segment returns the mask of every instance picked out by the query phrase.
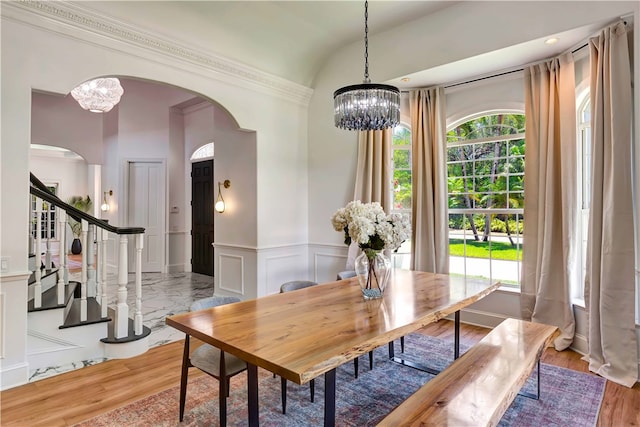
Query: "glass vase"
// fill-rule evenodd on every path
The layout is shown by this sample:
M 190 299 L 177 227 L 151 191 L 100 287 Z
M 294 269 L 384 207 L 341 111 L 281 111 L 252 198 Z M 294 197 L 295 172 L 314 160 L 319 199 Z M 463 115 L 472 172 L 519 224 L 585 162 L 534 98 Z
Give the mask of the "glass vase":
M 391 263 L 389 258 L 381 251 L 366 249 L 355 260 L 355 269 L 361 288 L 364 300 L 382 298 L 386 286 L 390 277 L 391 269 Z

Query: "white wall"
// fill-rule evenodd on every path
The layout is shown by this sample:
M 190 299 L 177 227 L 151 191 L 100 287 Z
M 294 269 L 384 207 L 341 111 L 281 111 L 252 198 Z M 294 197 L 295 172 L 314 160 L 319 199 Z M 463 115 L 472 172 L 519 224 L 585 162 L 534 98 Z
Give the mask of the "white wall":
M 80 196 L 84 197 L 89 194 L 89 190 L 87 186 L 87 176 L 88 166 L 85 160 L 81 158 L 69 158 L 51 151 L 32 149 L 30 159 L 30 171 L 45 184 L 54 183 L 58 183 L 58 196 L 61 200 L 66 201 L 72 196 Z
M 307 127 L 306 103 L 310 89 L 223 60 L 209 61 L 197 52 L 186 52 L 148 38 L 147 34 L 135 34 L 135 28 L 124 31 L 80 14 L 56 12 L 66 6 L 62 3 L 47 3 L 41 8 L 32 3 L 6 3 L 2 5 L 1 122 L 1 151 L 0 192 L 3 202 L 0 207 L 2 238 L 0 244 L 0 253 L 10 261 L 7 271 L 3 273 L 3 284 L 22 279 L 27 270 L 28 241 L 24 231 L 28 229 L 29 144 L 31 140 L 31 97 L 32 89 L 65 95 L 79 83 L 98 76 L 114 75 L 153 80 L 189 90 L 216 101 L 230 113 L 241 128 L 256 131 L 257 148 L 256 169 L 255 188 L 248 188 L 249 195 L 254 194 L 255 200 L 246 199 L 245 210 L 257 223 L 255 234 L 240 242 L 243 246 L 291 245 L 306 241 L 307 213 L 306 161 Z M 28 370 L 23 342 L 26 317 L 24 313 L 12 319 L 13 326 L 3 338 L 7 343 L 2 365 L 2 388 L 26 381 Z M 132 151 L 120 152 L 122 135 L 114 131 L 120 128 L 139 130 L 142 123 L 117 123 L 118 119 L 105 116 L 103 133 L 105 144 L 95 155 L 104 154 L 104 164 L 108 168 L 122 156 L 135 155 Z M 246 297 L 257 296 L 259 275 L 266 269 L 258 267 L 266 255 L 254 249 L 254 254 L 243 254 L 241 274 Z M 114 186 L 120 182 L 117 173 L 105 172 L 103 182 L 116 191 L 116 209 L 122 203 L 122 188 Z M 148 139 L 142 142 L 146 156 L 154 156 L 158 151 L 167 156 L 168 148 L 154 146 Z M 26 296 L 11 292 L 10 306 L 26 306 Z M 76 151 L 92 163 L 98 163 L 77 147 Z M 235 179 L 242 190 L 243 176 Z M 127 142 L 138 143 L 138 138 L 126 138 Z M 120 213 L 115 209 L 114 221 Z M 295 160 L 294 168 L 288 163 Z
M 102 115 L 84 111 L 70 95 L 65 96 L 49 93 L 41 93 L 33 91 L 32 98 L 31 143 L 36 144 L 56 146 L 68 149 L 83 157 L 90 164 L 102 164 L 102 151 L 94 148 L 102 145 Z

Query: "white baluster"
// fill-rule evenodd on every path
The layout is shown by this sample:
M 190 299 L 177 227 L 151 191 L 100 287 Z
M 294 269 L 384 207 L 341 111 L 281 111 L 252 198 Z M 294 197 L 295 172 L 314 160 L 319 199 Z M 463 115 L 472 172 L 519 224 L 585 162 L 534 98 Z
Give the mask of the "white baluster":
M 59 253 L 58 278 L 57 287 L 57 303 L 60 305 L 65 303 L 65 285 L 66 253 L 65 241 L 66 213 L 62 209 L 58 209 L 58 221 Z
M 81 275 L 81 297 L 80 320 L 85 322 L 87 319 L 87 257 L 86 255 L 88 227 L 88 222 L 82 218 L 81 223 L 81 245 L 83 249 L 82 252 L 81 262 L 82 266 Z
M 136 242 L 136 270 L 135 275 L 136 297 L 136 312 L 134 320 L 135 330 L 135 335 L 141 335 L 143 331 L 142 299 L 141 268 L 142 270 L 142 256 L 143 242 L 144 234 L 138 234 L 135 236 Z
M 46 240 L 45 244 L 46 248 L 45 257 L 45 268 L 49 271 L 52 267 L 51 252 L 50 246 L 51 230 L 50 215 L 51 205 L 49 202 L 45 202 L 47 207 L 45 213 L 45 217 L 46 223 L 45 227 L 46 231 Z
M 41 231 L 42 221 L 41 223 L 42 207 L 42 199 L 36 198 L 36 246 L 35 250 L 36 254 L 35 284 L 34 287 L 34 307 L 39 309 L 42 305 L 42 300 L 41 269 L 42 259 L 41 246 L 42 240 Z
M 95 225 L 96 252 L 96 258 L 95 281 L 95 287 L 96 293 L 95 297 L 98 304 L 101 304 L 102 288 L 102 269 L 103 267 L 101 262 L 102 258 L 102 251 L 103 249 L 101 244 L 102 240 L 102 229 Z
M 128 242 L 127 235 L 120 235 L 119 244 L 118 282 L 117 301 L 115 316 L 115 326 L 114 335 L 116 339 L 123 338 L 128 336 L 128 320 L 129 312 L 127 302 L 128 265 L 127 258 L 128 257 L 127 248 Z
M 95 297 L 98 295 L 96 287 L 97 285 L 96 281 L 95 258 L 95 250 L 94 246 L 96 230 L 96 226 L 90 223 L 89 227 L 87 241 L 87 279 L 88 297 Z
M 103 229 L 101 229 L 99 234 L 100 238 L 101 249 L 100 254 L 101 260 L 99 261 L 101 265 L 102 290 L 102 294 L 100 302 L 101 308 L 101 317 L 107 317 L 107 253 L 108 231 Z
M 64 235 L 65 243 L 64 248 L 61 244 L 61 265 L 63 268 L 63 279 L 65 284 L 69 284 L 69 262 L 68 253 L 66 245 L 69 244 L 66 242 L 72 242 L 74 238 L 68 239 L 67 230 L 69 226 L 69 219 L 70 217 L 66 211 L 64 211 L 64 216 L 62 217 L 63 225 L 63 229 L 62 234 Z

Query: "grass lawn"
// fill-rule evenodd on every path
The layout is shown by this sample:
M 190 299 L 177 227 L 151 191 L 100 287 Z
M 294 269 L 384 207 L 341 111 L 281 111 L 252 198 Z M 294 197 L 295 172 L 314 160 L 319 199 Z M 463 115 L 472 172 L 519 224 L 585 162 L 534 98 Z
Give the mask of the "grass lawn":
M 491 249 L 491 258 L 496 259 L 514 261 L 522 259 L 522 247 L 518 249 L 509 243 L 497 242 L 486 242 L 471 240 L 466 240 L 466 257 L 489 259 L 489 252 Z M 450 239 L 449 244 L 450 256 L 465 256 L 465 244 L 463 239 Z

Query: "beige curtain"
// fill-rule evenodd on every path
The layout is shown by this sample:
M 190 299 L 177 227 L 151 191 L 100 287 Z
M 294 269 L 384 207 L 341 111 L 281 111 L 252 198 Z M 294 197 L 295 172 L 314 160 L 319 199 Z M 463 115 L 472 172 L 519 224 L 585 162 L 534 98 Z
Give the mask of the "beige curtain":
M 449 273 L 448 221 L 448 208 L 445 145 L 446 147 L 446 117 L 444 88 L 433 88 L 410 91 L 410 105 L 412 140 L 412 247 L 411 269 L 439 273 Z
M 388 129 L 377 131 L 362 131 L 358 133 L 358 152 L 356 176 L 354 194 L 353 200 L 359 200 L 364 203 L 379 202 L 387 214 L 389 212 L 392 203 L 391 199 L 392 167 L 391 151 L 392 139 L 392 129 Z
M 638 361 L 634 313 L 635 290 L 634 275 L 634 257 L 631 158 L 632 94 L 627 32 L 622 22 L 602 30 L 600 36 L 589 41 L 591 69 L 590 96 L 592 119 L 592 185 L 588 242 L 587 247 L 587 270 L 585 284 L 585 295 L 589 316 L 589 353 L 587 357 L 590 370 L 618 383 L 632 387 L 638 378 Z
M 358 132 L 358 151 L 356 177 L 353 200 L 359 200 L 364 203 L 379 202 L 387 214 L 390 210 L 392 205 L 391 183 L 393 175 L 391 155 L 392 137 L 392 129 L 376 131 L 364 131 Z M 353 270 L 355 259 L 360 253 L 360 248 L 353 242 L 349 247 L 346 266 L 346 270 Z
M 575 261 L 576 245 L 572 242 L 575 231 L 577 210 L 576 201 L 576 124 L 574 63 L 571 53 L 560 57 L 528 67 L 525 71 L 526 158 L 524 215 L 525 219 L 521 292 L 521 315 L 525 319 L 557 326 L 561 332 L 554 344 L 557 350 L 566 349 L 573 342 L 575 323 L 570 298 L 570 285 L 578 268 Z

